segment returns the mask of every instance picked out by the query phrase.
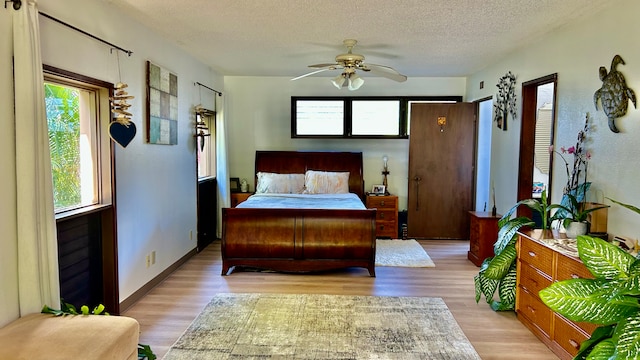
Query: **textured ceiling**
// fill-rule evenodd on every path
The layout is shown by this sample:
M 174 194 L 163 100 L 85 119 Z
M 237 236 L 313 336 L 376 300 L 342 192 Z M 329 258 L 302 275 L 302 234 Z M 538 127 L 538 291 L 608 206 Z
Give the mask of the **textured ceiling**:
M 336 55 L 346 52 L 341 42 L 348 38 L 358 39 L 354 52 L 365 55 L 365 62 L 390 66 L 409 77 L 428 76 L 465 76 L 482 69 L 503 56 L 536 40 L 546 33 L 554 31 L 566 24 L 615 4 L 617 0 L 345 0 L 100 0 L 117 7 L 210 66 L 221 75 L 264 76 L 298 76 L 311 71 L 306 65 L 333 62 Z M 331 76 L 321 73 L 316 76 Z

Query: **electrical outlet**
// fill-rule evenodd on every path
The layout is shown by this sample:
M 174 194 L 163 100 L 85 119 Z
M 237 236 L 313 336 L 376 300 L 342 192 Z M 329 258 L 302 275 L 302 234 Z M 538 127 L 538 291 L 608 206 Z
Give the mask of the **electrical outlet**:
M 151 264 L 151 261 L 150 256 L 148 253 L 146 256 L 146 267 L 149 268 Z
M 154 265 L 156 262 L 156 251 L 152 251 L 151 254 L 151 265 Z

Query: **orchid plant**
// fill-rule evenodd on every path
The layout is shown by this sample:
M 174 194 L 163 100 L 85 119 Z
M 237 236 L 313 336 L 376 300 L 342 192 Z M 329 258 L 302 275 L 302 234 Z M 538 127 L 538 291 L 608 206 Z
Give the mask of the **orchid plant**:
M 587 136 L 590 130 L 590 114 L 586 113 L 583 129 L 578 132 L 575 145 L 567 148 L 561 147 L 559 151 L 554 148 L 552 144 L 549 149 L 550 153 L 557 153 L 564 162 L 567 176 L 567 183 L 563 190 L 563 197 L 557 218 L 573 219 L 577 222 L 576 218 L 582 217 L 577 215 L 583 212 L 586 198 L 586 194 L 590 187 L 590 183 L 587 180 L 587 176 L 588 162 L 591 158 L 591 152 L 585 148 L 588 141 Z M 564 155 L 573 155 L 573 162 L 571 170 L 570 163 Z
M 552 153 L 557 153 L 564 162 L 567 176 L 567 183 L 564 188 L 563 193 L 566 194 L 576 191 L 581 184 L 581 178 L 583 183 L 587 183 L 587 166 L 588 162 L 591 158 L 591 153 L 585 148 L 585 143 L 588 142 L 587 135 L 590 129 L 590 114 L 586 113 L 584 128 L 578 132 L 576 144 L 573 146 L 566 148 L 561 146 L 560 151 L 556 150 L 552 144 L 548 150 Z M 569 167 L 569 161 L 565 158 L 564 154 L 573 155 L 573 165 L 571 171 Z

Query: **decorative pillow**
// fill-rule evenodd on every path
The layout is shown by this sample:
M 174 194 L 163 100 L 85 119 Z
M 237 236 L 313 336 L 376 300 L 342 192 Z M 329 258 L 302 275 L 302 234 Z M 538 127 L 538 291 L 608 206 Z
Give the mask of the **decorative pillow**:
M 308 170 L 305 174 L 305 180 L 304 184 L 305 188 L 304 193 L 309 194 L 334 194 L 349 193 L 349 172 L 332 172 Z
M 276 193 L 295 194 L 299 194 L 303 192 L 304 188 L 305 174 L 283 174 L 263 172 L 258 172 L 257 177 L 257 182 L 256 193 Z

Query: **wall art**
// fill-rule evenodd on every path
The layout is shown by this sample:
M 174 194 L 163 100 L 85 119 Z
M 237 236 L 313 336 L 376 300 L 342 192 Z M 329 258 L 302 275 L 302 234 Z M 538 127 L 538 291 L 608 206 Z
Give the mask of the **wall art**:
M 507 130 L 507 121 L 509 113 L 514 120 L 516 117 L 516 101 L 515 88 L 516 76 L 510 71 L 500 78 L 497 85 L 498 91 L 494 105 L 494 121 L 496 121 L 498 127 L 505 131 Z
M 146 121 L 147 129 L 147 143 L 154 144 L 177 145 L 177 141 L 178 129 L 177 125 L 178 117 L 178 79 L 177 75 L 160 66 L 147 61 L 147 116 Z
M 603 110 L 608 118 L 608 124 L 611 131 L 615 133 L 619 132 L 615 124 L 615 119 L 626 115 L 629 100 L 631 100 L 635 108 L 636 106 L 636 97 L 634 91 L 627 87 L 626 81 L 622 73 L 616 70 L 618 64 L 626 65 L 620 55 L 615 55 L 612 61 L 609 73 L 603 65 L 599 69 L 599 77 L 603 84 L 601 88 L 594 93 L 594 102 L 596 110 L 598 110 L 598 100 L 600 100 Z

